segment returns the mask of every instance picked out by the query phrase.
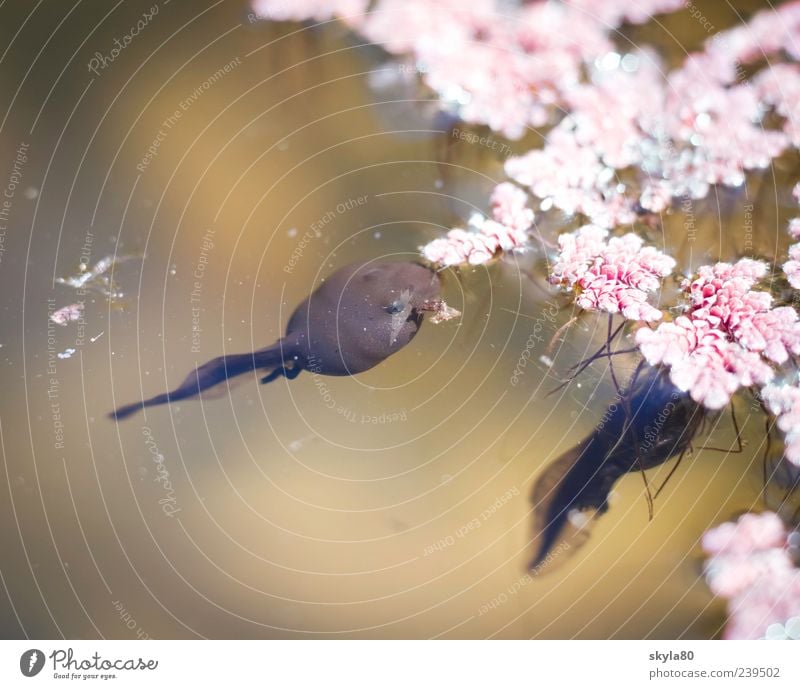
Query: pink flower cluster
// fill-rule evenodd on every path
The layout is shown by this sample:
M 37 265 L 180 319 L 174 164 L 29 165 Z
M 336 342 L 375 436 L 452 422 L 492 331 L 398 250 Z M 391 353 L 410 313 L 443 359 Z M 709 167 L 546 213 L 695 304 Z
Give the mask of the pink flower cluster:
M 800 60 L 800 44 L 797 40 L 800 30 L 800 3 L 793 1 L 781 5 L 772 10 L 765 10 L 754 15 L 748 23 L 718 34 L 708 42 L 707 52 L 714 56 L 720 56 L 719 60 L 728 63 L 750 64 L 756 62 L 765 56 L 784 52 L 792 59 L 796 61 Z
M 790 146 L 800 146 L 800 67 L 776 63 L 758 73 L 752 81 L 740 83 L 740 65 L 783 51 L 792 55 L 798 50 L 795 41 L 800 24 L 800 3 L 794 2 L 757 14 L 749 25 L 715 35 L 704 51 L 690 56 L 682 67 L 664 76 L 662 67 L 651 52 L 641 51 L 621 55 L 615 52 L 598 53 L 590 72 L 591 81 L 563 91 L 562 97 L 568 115 L 549 133 L 544 148 L 506 162 L 507 175 L 531 187 L 533 193 L 568 214 L 582 213 L 593 223 L 608 227 L 633 222 L 637 208 L 653 212 L 665 211 L 675 197 L 704 198 L 713 184 L 738 186 L 744 183 L 746 170 L 765 168 Z M 771 110 L 784 119 L 783 130 L 770 129 L 765 122 Z
M 566 4 L 577 10 L 582 11 L 609 28 L 619 26 L 625 22 L 636 24 L 646 23 L 656 14 L 667 13 L 683 9 L 686 5 L 685 0 L 605 0 L 601 2 L 594 0 L 563 0 Z
M 253 0 L 254 11 L 261 17 L 280 20 L 325 20 L 336 16 L 391 53 L 412 55 L 426 82 L 464 121 L 486 125 L 510 138 L 518 139 L 531 127 L 543 126 L 549 122 L 553 109 L 563 105 L 563 93 L 581 80 L 582 71 L 588 63 L 614 48 L 608 33 L 625 21 L 644 22 L 656 13 L 683 8 L 682 0 L 640 0 L 636 2 L 576 0 L 526 2 L 516 6 L 497 0 L 378 0 L 369 14 L 364 14 L 369 3 L 362 0 Z
M 800 242 L 790 245 L 788 250 L 789 260 L 784 263 L 782 268 L 791 286 L 796 289 L 800 289 Z M 800 216 L 789 220 L 788 232 L 793 239 L 800 239 Z M 800 182 L 793 189 L 793 195 L 796 201 L 800 201 Z
M 603 311 L 613 314 L 620 313 L 629 320 L 657 321 L 662 317 L 661 311 L 648 303 L 647 298 L 649 294 L 658 290 L 661 284 L 661 279 L 671 273 L 675 265 L 674 259 L 652 247 L 645 247 L 641 238 L 632 233 L 608 239 L 608 230 L 592 225 L 587 225 L 571 233 L 559 235 L 559 254 L 551 267 L 549 279 L 552 284 L 561 284 L 577 292 L 576 302 L 579 307 L 591 311 Z
M 511 183 L 502 183 L 495 188 L 490 200 L 493 219 L 487 219 L 479 216 L 471 219 L 475 231 L 469 231 L 458 228 L 450 230 L 445 237 L 436 239 L 422 248 L 422 253 L 425 258 L 433 263 L 443 266 L 455 266 L 463 264 L 477 265 L 488 262 L 500 251 L 507 251 L 524 248 L 528 243 L 528 231 L 534 220 L 534 213 L 527 205 L 527 194 Z
M 796 289 L 800 289 L 800 243 L 795 243 L 790 246 L 788 252 L 789 260 L 784 263 L 782 267 L 791 286 Z
M 797 383 L 790 385 L 785 384 L 781 385 L 772 384 L 765 386 L 762 390 L 761 395 L 768 409 L 778 417 L 777 423 L 778 427 L 785 435 L 785 458 L 800 468 L 800 388 Z
M 749 84 L 729 84 L 708 72 L 710 59 L 704 55 L 690 57 L 684 66 L 664 77 L 657 59 L 644 51 L 623 56 L 613 53 L 599 59 L 590 83 L 577 85 L 564 94 L 569 114 L 548 135 L 544 148 L 507 161 L 505 170 L 510 177 L 531 187 L 534 194 L 570 215 L 581 212 L 593 223 L 609 227 L 634 222 L 637 206 L 652 212 L 663 212 L 675 197 L 704 198 L 713 184 L 738 186 L 744 183 L 746 170 L 765 168 L 794 142 L 789 132 L 767 129 L 763 117 L 778 96 L 767 97 L 765 89 Z M 790 81 L 787 74 L 776 74 L 772 80 L 800 91 L 800 75 L 793 70 Z M 797 111 L 800 101 L 784 94 L 783 107 Z
M 560 104 L 560 93 L 579 81 L 583 63 L 610 46 L 606 28 L 586 13 L 575 11 L 567 3 L 533 2 L 517 8 L 491 0 L 466 3 L 459 0 L 432 2 L 425 0 L 381 0 L 363 28 L 366 37 L 394 53 L 411 53 L 426 83 L 466 122 L 486 125 L 512 139 L 521 138 L 529 127 L 539 127 L 548 123 L 552 106 Z
M 337 17 L 353 25 L 358 25 L 367 9 L 369 4 L 369 0 L 252 0 L 251 6 L 254 13 L 258 18 L 276 21 L 303 21 L 307 20 L 324 21 Z
M 714 184 L 741 186 L 747 170 L 764 168 L 791 145 L 800 146 L 800 67 L 773 61 L 748 81 L 741 81 L 741 65 L 754 64 L 768 56 L 799 58 L 800 2 L 796 0 L 756 14 L 747 24 L 717 34 L 681 67 L 665 76 L 661 63 L 647 50 L 618 54 L 610 33 L 623 22 L 645 22 L 656 14 L 685 8 L 683 0 L 588 0 L 536 1 L 513 5 L 497 0 L 377 0 L 372 6 L 365 0 L 252 0 L 256 13 L 268 18 L 324 20 L 336 16 L 391 53 L 411 55 L 424 80 L 464 121 L 486 125 L 510 138 L 519 139 L 529 128 L 550 125 L 561 111 L 568 113 L 548 135 L 545 147 L 507 162 L 507 174 L 532 190 L 549 207 L 585 216 L 594 224 L 609 227 L 633 223 L 637 210 L 663 212 L 676 197 L 703 198 Z M 769 129 L 766 116 L 773 112 L 783 119 L 782 129 Z
M 554 206 L 569 215 L 582 214 L 591 220 L 592 224 L 607 227 L 633 223 L 636 217 L 629 200 L 625 195 L 626 187 L 619 179 L 615 169 L 605 164 L 593 146 L 581 142 L 576 135 L 576 126 L 571 118 L 567 118 L 550 133 L 546 148 L 532 150 L 522 156 L 510 158 L 505 165 L 506 174 L 519 183 L 529 187 L 534 195 L 543 200 L 542 209 Z
M 741 386 L 764 385 L 772 379 L 774 372 L 768 362 L 782 364 L 792 355 L 800 354 L 800 325 L 796 311 L 790 307 L 772 307 L 772 297 L 769 293 L 751 290 L 753 286 L 766 272 L 766 263 L 743 258 L 735 264 L 720 263 L 701 267 L 697 279 L 682 283 L 690 302 L 688 311 L 673 322 L 660 324 L 655 330 L 643 328 L 636 332 L 636 342 L 646 360 L 652 365 L 662 364 L 670 367 L 670 378 L 679 389 L 689 392 L 694 400 L 710 409 L 720 409 L 728 403 L 732 394 Z
M 726 639 L 754 639 L 768 637 L 792 636 L 798 627 L 796 618 L 800 615 L 800 570 L 796 567 L 791 554 L 792 544 L 799 534 L 788 532 L 782 520 L 771 511 L 760 514 L 746 513 L 735 523 L 725 523 L 706 532 L 702 539 L 702 547 L 710 556 L 705 565 L 706 579 L 713 593 L 727 599 L 729 620 L 724 633 Z
M 776 114 L 784 118 L 783 131 L 795 148 L 800 147 L 800 103 L 800 68 L 795 64 L 777 64 L 759 74 L 756 83 L 756 90 L 761 102 L 773 108 Z

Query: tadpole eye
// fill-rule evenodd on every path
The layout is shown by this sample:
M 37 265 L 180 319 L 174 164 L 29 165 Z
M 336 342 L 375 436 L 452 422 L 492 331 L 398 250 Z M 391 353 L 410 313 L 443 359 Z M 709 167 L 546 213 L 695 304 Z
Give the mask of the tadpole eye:
M 389 304 L 385 309 L 389 314 L 393 315 L 401 312 L 404 310 L 405 306 L 404 302 L 398 299 Z

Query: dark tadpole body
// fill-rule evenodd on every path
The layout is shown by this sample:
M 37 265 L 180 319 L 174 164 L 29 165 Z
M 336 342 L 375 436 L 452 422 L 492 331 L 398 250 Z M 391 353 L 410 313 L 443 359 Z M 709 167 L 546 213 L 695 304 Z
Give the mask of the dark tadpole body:
M 323 375 L 343 376 L 356 374 L 372 368 L 407 345 L 415 336 L 422 322 L 426 303 L 439 299 L 440 283 L 438 275 L 427 267 L 411 262 L 369 262 L 349 265 L 333 273 L 293 312 L 286 329 L 286 335 L 273 345 L 254 352 L 221 356 L 197 368 L 174 390 L 143 401 L 123 406 L 111 413 L 112 418 L 122 419 L 144 408 L 189 398 L 227 379 L 254 370 L 261 369 L 271 372 L 261 380 L 266 383 L 282 375 L 293 378 L 304 369 Z
M 689 446 L 702 420 L 701 410 L 688 395 L 672 385 L 666 374 L 656 368 L 639 366 L 628 386 L 607 409 L 600 422 L 591 434 L 548 466 L 537 480 L 532 493 L 538 542 L 537 554 L 529 566 L 536 569 L 550 558 L 570 521 L 572 515 L 599 515 L 607 511 L 609 495 L 615 483 L 627 473 L 655 467 L 684 452 Z

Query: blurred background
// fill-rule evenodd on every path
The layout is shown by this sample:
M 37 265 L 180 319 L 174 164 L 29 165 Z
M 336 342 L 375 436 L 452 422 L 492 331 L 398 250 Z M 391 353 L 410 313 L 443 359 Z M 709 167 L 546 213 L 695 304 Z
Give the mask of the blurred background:
M 555 571 L 531 577 L 530 489 L 537 473 L 594 428 L 614 390 L 600 367 L 554 397 L 549 360 L 562 372 L 604 341 L 606 320 L 583 319 L 550 351 L 546 345 L 572 314 L 546 285 L 537 252 L 444 277 L 447 301 L 464 313 L 463 320 L 423 328 L 411 345 L 375 369 L 353 378 L 300 378 L 261 386 L 248 375 L 219 397 L 155 408 L 117 425 L 106 416 L 113 407 L 172 388 L 196 365 L 224 353 L 252 351 L 278 339 L 294 306 L 327 274 L 353 260 L 418 257 L 418 247 L 485 207 L 490 191 L 502 179 L 503 156 L 485 146 L 453 142 L 436 111 L 434 95 L 335 21 L 319 26 L 257 21 L 244 1 L 9 1 L 0 6 L 0 89 L 0 185 L 4 190 L 0 253 L 0 363 L 2 367 L 0 503 L 0 627 L 5 638 L 243 638 L 300 637 L 703 638 L 718 635 L 724 612 L 701 578 L 698 538 L 705 528 L 755 504 L 763 484 L 756 453 L 695 452 L 666 487 L 649 522 L 640 475 L 626 476 L 588 543 Z M 741 191 L 694 206 L 695 258 L 740 252 L 720 227 L 751 223 Z M 649 43 L 676 64 L 708 36 L 704 28 L 679 11 L 642 27 L 623 27 L 619 39 Z M 775 225 L 787 211 L 773 202 L 759 206 L 753 227 L 754 252 L 775 252 Z M 764 3 L 695 2 L 719 30 L 735 25 Z M 748 180 L 748 192 L 770 198 L 789 178 L 780 171 Z M 763 418 L 744 404 L 739 416 L 751 449 L 762 443 Z M 62 326 L 49 319 L 55 310 L 82 301 L 83 318 Z M 685 230 L 679 207 L 664 227 L 667 246 Z M 732 442 L 727 418 L 712 433 L 718 445 Z M 533 133 L 522 142 L 503 142 L 510 152 L 523 152 L 537 141 Z

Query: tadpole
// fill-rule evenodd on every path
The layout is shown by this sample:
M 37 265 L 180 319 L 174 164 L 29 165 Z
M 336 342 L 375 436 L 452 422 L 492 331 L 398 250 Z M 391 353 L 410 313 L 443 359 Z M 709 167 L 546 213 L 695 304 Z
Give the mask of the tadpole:
M 189 398 L 227 379 L 258 369 L 269 372 L 260 381 L 265 384 L 282 375 L 291 380 L 304 370 L 323 375 L 342 376 L 357 374 L 372 368 L 407 345 L 417 333 L 430 304 L 438 302 L 440 291 L 440 278 L 431 268 L 412 262 L 373 262 L 350 264 L 332 274 L 296 308 L 289 320 L 285 336 L 270 346 L 253 352 L 220 356 L 196 368 L 175 390 L 118 408 L 109 415 L 118 420 L 127 417 L 144 408 Z
M 584 530 L 590 519 L 607 512 L 610 493 L 616 482 L 626 474 L 656 467 L 676 456 L 682 456 L 687 451 L 703 420 L 703 411 L 687 394 L 673 386 L 666 373 L 657 368 L 640 364 L 628 385 L 612 402 L 591 434 L 546 467 L 535 483 L 532 495 L 535 519 L 535 537 L 538 541 L 537 552 L 530 565 L 531 570 L 538 568 L 557 555 L 560 541 L 566 551 L 572 545 L 563 533 L 571 526 L 577 533 Z

